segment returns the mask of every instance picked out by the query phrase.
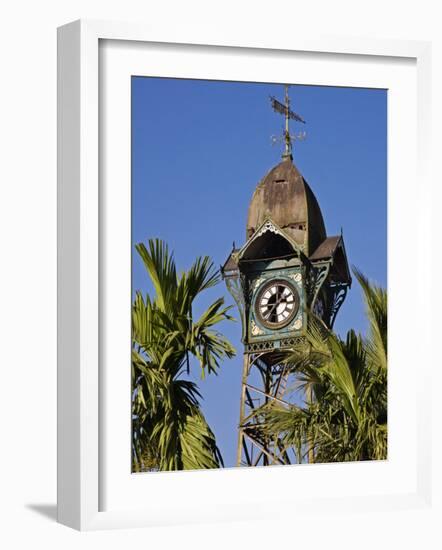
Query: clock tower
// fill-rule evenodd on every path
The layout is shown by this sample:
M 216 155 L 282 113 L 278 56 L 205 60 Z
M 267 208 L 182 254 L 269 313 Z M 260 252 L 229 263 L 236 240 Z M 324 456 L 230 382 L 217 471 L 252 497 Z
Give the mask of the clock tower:
M 260 428 L 258 408 L 269 401 L 290 405 L 289 379 L 292 375 L 284 360 L 290 352 L 303 344 L 309 323 L 309 312 L 313 312 L 331 329 L 351 283 L 343 236 L 327 236 L 322 213 L 314 193 L 293 162 L 292 141 L 296 138 L 289 132 L 289 119 L 304 122 L 302 118 L 291 110 L 286 85 L 285 104 L 271 97 L 272 108 L 285 116 L 285 132 L 281 139 L 286 144 L 281 162 L 271 169 L 258 184 L 251 199 L 248 211 L 245 243 L 239 248 L 234 247 L 222 269 L 223 277 L 238 306 L 242 325 L 242 341 L 244 345 L 244 357 L 238 438 L 237 465 L 251 466 L 294 463 L 294 454 L 284 447 L 279 438 L 269 441 Z

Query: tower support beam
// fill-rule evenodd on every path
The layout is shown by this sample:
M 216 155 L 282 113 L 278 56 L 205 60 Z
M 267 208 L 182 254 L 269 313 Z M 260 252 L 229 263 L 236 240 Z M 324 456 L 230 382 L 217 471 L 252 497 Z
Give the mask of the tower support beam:
M 290 464 L 291 460 L 287 449 L 282 440 L 282 436 L 274 437 L 269 437 L 263 428 L 262 406 L 272 403 L 276 403 L 286 406 L 295 405 L 283 399 L 288 390 L 287 381 L 291 371 L 281 362 L 285 356 L 280 353 L 268 352 L 257 354 L 244 353 L 240 409 L 240 417 L 238 429 L 237 466 L 245 465 L 250 466 L 278 464 Z M 260 381 L 260 388 L 256 384 L 255 379 Z M 252 377 L 255 384 L 249 383 Z

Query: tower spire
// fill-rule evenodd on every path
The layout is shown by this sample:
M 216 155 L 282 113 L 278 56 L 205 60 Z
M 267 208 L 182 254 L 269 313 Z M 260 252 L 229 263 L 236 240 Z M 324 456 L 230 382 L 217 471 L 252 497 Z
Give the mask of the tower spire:
M 286 83 L 285 88 L 285 146 L 285 151 L 282 158 L 288 158 L 292 159 L 292 142 L 290 133 L 289 124 L 290 116 L 289 118 L 290 108 L 290 101 L 288 89 L 289 87 Z
M 296 135 L 290 133 L 290 128 L 289 123 L 290 119 L 305 124 L 305 120 L 299 115 L 290 109 L 289 84 L 284 84 L 285 92 L 284 104 L 278 101 L 274 96 L 270 96 L 271 104 L 274 111 L 280 114 L 283 114 L 285 118 L 285 128 L 282 136 L 272 136 L 272 143 L 284 142 L 285 146 L 282 156 L 284 160 L 288 159 L 292 160 L 293 158 L 292 152 L 293 148 L 293 141 L 300 140 L 305 138 L 305 132 L 300 132 Z

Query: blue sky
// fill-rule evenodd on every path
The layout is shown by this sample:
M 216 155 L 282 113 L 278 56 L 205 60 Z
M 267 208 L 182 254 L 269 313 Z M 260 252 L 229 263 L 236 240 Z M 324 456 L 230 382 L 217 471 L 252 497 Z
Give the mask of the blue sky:
M 258 182 L 281 159 L 282 147 L 271 143 L 271 136 L 282 132 L 283 118 L 270 108 L 269 94 L 283 100 L 283 85 L 260 83 L 247 83 L 132 77 L 132 245 L 156 237 L 165 240 L 174 252 L 178 269 L 187 269 L 198 255 L 210 255 L 217 266 L 225 262 L 234 240 L 238 246 L 244 244 L 248 203 Z M 349 263 L 356 266 L 371 279 L 385 287 L 387 282 L 387 90 L 292 85 L 290 89 L 292 108 L 306 120 L 307 125 L 292 125 L 292 130 L 306 130 L 307 139 L 294 145 L 294 162 L 310 185 L 320 204 L 328 235 L 339 234 L 342 226 Z M 204 398 L 202 409 L 216 436 L 226 466 L 234 466 L 236 448 L 242 361 L 239 323 L 224 323 L 221 329 L 237 348 L 237 357 L 223 363 L 218 376 L 211 376 L 201 381 L 196 367 L 193 373 Z M 349 328 L 365 333 L 366 325 L 360 289 L 355 281 L 335 322 L 335 329 L 343 336 Z M 132 281 L 134 290 L 150 291 L 151 287 L 141 262 L 135 252 L 133 256 Z M 221 294 L 229 304 L 235 303 L 222 283 L 204 294 L 195 309 L 196 316 Z

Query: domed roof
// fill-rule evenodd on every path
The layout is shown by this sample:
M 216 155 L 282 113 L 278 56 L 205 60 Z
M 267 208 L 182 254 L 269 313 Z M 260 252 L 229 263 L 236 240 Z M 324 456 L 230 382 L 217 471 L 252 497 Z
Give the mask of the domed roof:
M 308 257 L 326 239 L 326 231 L 321 211 L 316 198 L 311 189 L 290 158 L 286 158 L 272 169 L 260 182 L 256 188 L 249 206 L 247 224 L 247 238 L 249 239 L 265 220 L 269 217 L 299 244 L 304 247 L 304 252 Z

